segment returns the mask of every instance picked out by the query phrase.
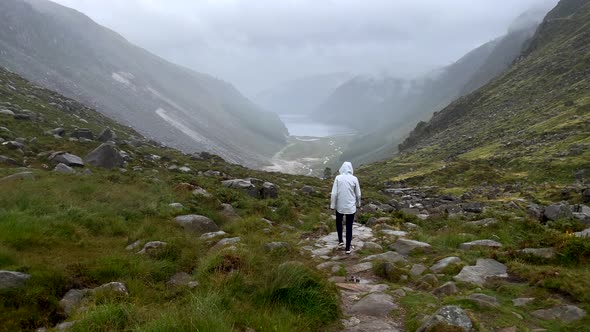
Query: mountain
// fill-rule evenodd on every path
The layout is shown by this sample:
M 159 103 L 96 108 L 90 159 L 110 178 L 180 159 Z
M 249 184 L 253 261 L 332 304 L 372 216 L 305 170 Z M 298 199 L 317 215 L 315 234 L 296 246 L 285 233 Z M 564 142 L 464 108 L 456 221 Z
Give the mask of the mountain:
M 434 113 L 439 111 L 458 98 L 478 89 L 509 68 L 529 42 L 546 12 L 541 10 L 536 10 L 524 14 L 514 21 L 506 35 L 486 43 L 470 52 L 454 63 L 424 78 L 406 82 L 406 88 L 401 89 L 397 85 L 391 85 L 383 89 L 400 89 L 395 92 L 389 91 L 389 98 L 365 108 L 364 116 L 361 120 L 346 112 L 338 117 L 330 116 L 336 121 L 343 121 L 345 125 L 352 125 L 367 134 L 354 141 L 343 153 L 342 160 L 352 160 L 356 162 L 368 163 L 386 158 L 397 151 L 397 147 L 418 122 L 429 118 Z M 318 112 L 323 114 L 320 118 L 325 118 L 327 114 L 334 114 L 338 109 L 325 109 Z M 355 105 L 350 100 L 348 104 Z M 351 112 L 358 113 L 358 109 Z M 334 95 L 336 99 L 341 97 Z
M 587 1 L 563 0 L 547 16 L 528 45 L 511 68 L 492 82 L 475 92 L 457 100 L 426 122 L 421 122 L 399 147 L 402 152 L 419 151 L 418 155 L 428 150 L 429 158 L 443 160 L 494 160 L 493 163 L 520 170 L 529 178 L 541 177 L 572 178 L 576 175 L 584 177 L 590 167 L 590 50 L 590 5 Z
M 96 108 L 104 114 L 137 130 L 146 136 L 170 146 L 189 152 L 205 150 L 215 153 L 232 162 L 254 166 L 260 165 L 266 158 L 272 155 L 285 144 L 286 129 L 276 115 L 261 110 L 228 83 L 168 62 L 130 43 L 116 33 L 97 24 L 81 13 L 45 0 L 3 0 L 0 5 L 0 64 L 41 85 Z
M 281 83 L 276 86 L 259 93 L 253 99 L 256 103 L 266 110 L 275 112 L 279 114 L 285 114 L 296 115 L 307 114 L 317 108 L 336 88 L 349 79 L 351 75 L 347 73 L 333 73 L 328 74 L 309 76 Z

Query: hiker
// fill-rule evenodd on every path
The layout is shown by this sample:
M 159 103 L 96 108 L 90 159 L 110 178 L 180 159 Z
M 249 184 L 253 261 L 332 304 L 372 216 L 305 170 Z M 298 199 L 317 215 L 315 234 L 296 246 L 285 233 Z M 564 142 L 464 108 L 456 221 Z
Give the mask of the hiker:
M 353 223 L 355 218 L 356 206 L 360 207 L 361 201 L 361 193 L 359 181 L 353 174 L 353 168 L 351 162 L 344 162 L 339 171 L 340 174 L 336 177 L 333 186 L 331 196 L 331 209 L 336 211 L 336 223 L 339 242 L 338 247 L 344 247 L 342 231 L 343 232 L 342 222 L 345 217 L 346 220 L 346 245 L 345 249 L 347 254 L 351 254 L 351 247 Z

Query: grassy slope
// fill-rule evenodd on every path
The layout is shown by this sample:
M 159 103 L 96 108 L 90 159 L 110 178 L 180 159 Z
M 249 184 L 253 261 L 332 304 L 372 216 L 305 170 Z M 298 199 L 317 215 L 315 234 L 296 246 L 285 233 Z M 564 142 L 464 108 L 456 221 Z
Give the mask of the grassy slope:
M 302 330 L 313 331 L 331 326 L 339 314 L 335 289 L 313 270 L 307 267 L 309 262 L 295 250 L 270 254 L 263 249 L 264 244 L 273 241 L 286 241 L 295 247 L 299 234 L 282 226 L 292 225 L 309 232 L 319 220 L 324 198 L 317 196 L 301 196 L 291 190 L 307 184 L 323 186 L 317 179 L 256 172 L 218 160 L 196 161 L 176 151 L 147 144 L 139 148 L 121 146 L 134 155 L 125 172 L 94 169 L 92 175 L 61 175 L 44 169 L 45 158 L 36 156 L 38 152 L 64 150 L 83 156 L 99 144 L 74 142 L 42 134 L 47 130 L 62 126 L 70 132 L 76 126 L 91 128 L 96 133 L 106 126 L 113 128 L 121 139 L 127 139 L 135 133 L 76 103 L 45 90 L 33 87 L 15 75 L 0 70 L 0 102 L 14 110 L 28 109 L 42 116 L 37 121 L 18 121 L 8 116 L 0 116 L 0 126 L 9 128 L 11 132 L 0 132 L 4 139 L 37 137 L 37 143 L 28 143 L 25 155 L 0 147 L 0 153 L 16 159 L 35 173 L 36 180 L 3 183 L 0 189 L 0 269 L 23 271 L 33 276 L 25 291 L 12 291 L 2 294 L 0 308 L 0 331 L 28 330 L 42 326 L 51 326 L 65 319 L 58 308 L 58 300 L 71 288 L 89 288 L 113 281 L 124 281 L 132 294 L 127 298 L 93 298 L 86 311 L 72 318 L 82 320 L 76 329 L 85 331 L 126 330 L 151 331 L 182 330 L 242 330 L 249 327 L 267 331 Z M 236 251 L 222 251 L 186 232 L 171 221 L 178 214 L 167 206 L 173 202 L 181 202 L 186 207 L 182 214 L 201 214 L 211 217 L 232 237 L 239 236 L 242 240 Z M 210 168 L 237 177 L 254 176 L 276 183 L 281 189 L 280 198 L 272 200 L 255 200 L 237 191 L 222 188 L 218 179 L 195 175 Z M 152 256 L 143 256 L 125 250 L 126 245 L 137 240 L 144 242 L 157 240 L 169 243 L 167 249 Z M 174 273 L 182 271 L 191 274 L 201 285 L 194 291 L 174 291 L 164 285 Z M 213 198 L 201 198 L 174 188 L 183 181 L 201 186 L 213 194 Z M 221 203 L 231 203 L 243 218 L 233 219 L 223 214 Z M 172 163 L 191 167 L 193 174 L 182 174 L 168 171 L 166 166 Z M 278 223 L 268 235 L 260 231 L 268 225 L 259 220 L 262 216 Z M 2 164 L 0 177 L 20 171 Z M 303 266 L 278 266 L 289 260 L 302 261 Z M 169 162 L 146 160 L 150 154 L 160 155 Z M 142 166 L 143 172 L 131 171 L 132 166 Z M 89 122 L 84 124 L 77 116 Z

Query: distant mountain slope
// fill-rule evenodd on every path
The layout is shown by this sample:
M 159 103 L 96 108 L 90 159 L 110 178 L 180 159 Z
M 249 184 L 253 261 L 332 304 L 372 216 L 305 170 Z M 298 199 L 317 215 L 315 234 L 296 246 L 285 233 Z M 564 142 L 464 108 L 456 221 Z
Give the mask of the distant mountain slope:
M 295 80 L 284 82 L 272 88 L 265 90 L 254 97 L 254 101 L 268 111 L 272 111 L 281 114 L 308 114 L 314 110 L 339 86 L 352 77 L 347 73 L 333 73 L 327 74 L 303 77 Z
M 0 4 L 0 64 L 39 84 L 94 107 L 111 118 L 129 125 L 149 137 L 184 151 L 194 151 L 207 150 L 220 155 L 232 162 L 256 166 L 279 149 L 285 142 L 286 129 L 275 114 L 262 111 L 227 83 L 170 63 L 126 41 L 123 37 L 97 24 L 83 14 L 45 0 L 2 0 Z
M 397 152 L 397 146 L 415 126 L 419 121 L 426 120 L 434 113 L 442 109 L 458 98 L 478 89 L 508 69 L 528 44 L 545 13 L 541 11 L 532 11 L 521 16 L 513 23 L 506 35 L 485 44 L 470 52 L 453 64 L 443 69 L 431 77 L 405 84 L 411 89 L 402 89 L 402 93 L 389 93 L 390 97 L 379 104 L 365 109 L 371 112 L 364 112 L 364 121 L 355 120 L 367 134 L 354 142 L 343 154 L 342 159 L 352 160 L 358 163 L 368 163 L 386 158 Z M 340 121 L 345 121 L 349 117 L 345 115 L 339 117 Z
M 510 70 L 483 88 L 454 102 L 427 122 L 420 123 L 400 146 L 401 151 L 406 152 L 418 150 L 428 152 L 429 158 L 449 160 L 459 158 L 475 159 L 492 157 L 503 163 L 529 165 L 529 169 L 540 166 L 545 172 L 562 167 L 573 171 L 590 167 L 590 162 L 585 158 L 569 158 L 566 166 L 560 157 L 588 155 L 590 144 L 590 1 L 562 0 L 556 8 L 548 14 L 520 59 Z M 574 176 L 570 173 L 558 176 Z

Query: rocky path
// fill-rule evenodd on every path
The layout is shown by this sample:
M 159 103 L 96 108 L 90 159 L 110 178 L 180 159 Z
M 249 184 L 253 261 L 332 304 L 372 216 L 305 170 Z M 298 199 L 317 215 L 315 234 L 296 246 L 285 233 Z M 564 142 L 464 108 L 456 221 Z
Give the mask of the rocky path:
M 405 331 L 403 327 L 403 318 L 400 310 L 394 310 L 399 308 L 389 286 L 379 282 L 379 278 L 373 274 L 371 261 L 381 255 L 370 256 L 364 258 L 355 253 L 359 249 L 373 245 L 376 238 L 371 228 L 360 225 L 355 223 L 353 227 L 352 255 L 346 255 L 343 247 L 338 249 L 338 239 L 336 231 L 317 240 L 312 247 L 305 248 L 316 258 L 323 261 L 316 267 L 334 275 L 329 279 L 336 284 L 340 291 L 342 311 L 345 317 L 342 322 L 346 332 L 379 331 Z

